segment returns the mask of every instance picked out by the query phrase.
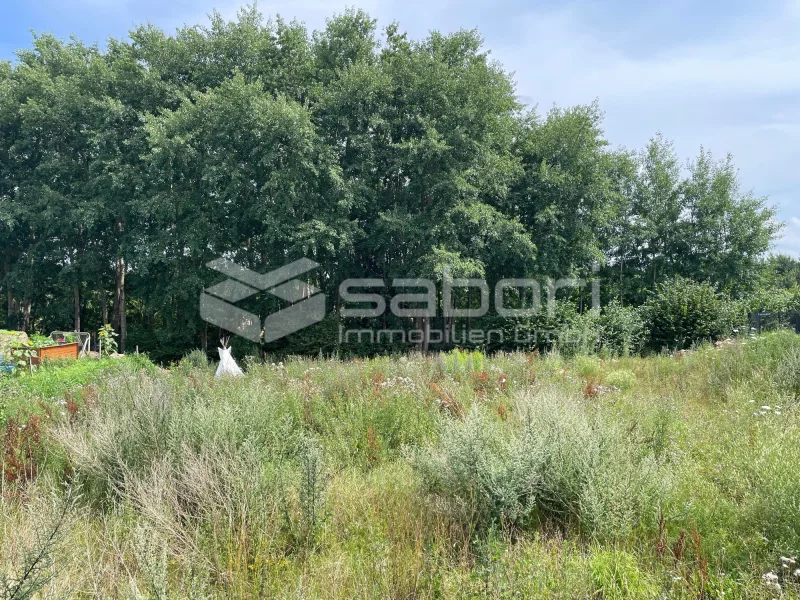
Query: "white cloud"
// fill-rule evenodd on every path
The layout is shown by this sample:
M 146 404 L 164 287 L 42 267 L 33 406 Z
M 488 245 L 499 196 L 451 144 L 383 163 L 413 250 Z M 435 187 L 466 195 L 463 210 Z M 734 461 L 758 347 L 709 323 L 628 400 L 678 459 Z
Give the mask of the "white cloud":
M 674 116 L 703 112 L 718 111 L 720 107 L 732 107 L 746 99 L 763 99 L 773 96 L 800 93 L 800 39 L 796 35 L 800 18 L 788 9 L 765 18 L 762 24 L 751 24 L 743 31 L 730 31 L 726 39 L 699 44 L 691 43 L 673 46 L 653 55 L 636 54 L 621 47 L 608 32 L 583 22 L 582 12 L 573 7 L 546 13 L 530 13 L 520 19 L 518 27 L 524 32 L 525 42 L 494 45 L 494 52 L 506 66 L 516 71 L 520 94 L 538 99 L 540 105 L 581 103 L 599 97 L 602 105 L 609 112 L 620 106 L 647 114 L 670 113 Z
M 520 96 L 536 102 L 544 110 L 553 104 L 566 105 L 590 102 L 597 98 L 606 115 L 605 130 L 610 142 L 633 148 L 642 147 L 657 130 L 675 141 L 676 149 L 684 158 L 695 156 L 701 144 L 719 157 L 732 153 L 740 172 L 743 187 L 779 203 L 783 219 L 800 212 L 800 174 L 795 163 L 800 154 L 800 13 L 799 1 L 771 9 L 765 5 L 758 19 L 728 23 L 723 30 L 712 31 L 700 41 L 668 42 L 652 53 L 635 47 L 626 35 L 590 21 L 582 7 L 573 5 L 548 12 L 534 11 L 516 20 L 519 34 L 508 40 L 487 40 L 495 55 L 516 76 Z M 788 231 L 782 247 L 786 248 L 791 235 Z
M 800 218 L 796 217 L 792 217 L 787 220 L 785 229 L 783 233 L 783 237 L 776 245 L 775 252 L 787 254 L 800 258 Z

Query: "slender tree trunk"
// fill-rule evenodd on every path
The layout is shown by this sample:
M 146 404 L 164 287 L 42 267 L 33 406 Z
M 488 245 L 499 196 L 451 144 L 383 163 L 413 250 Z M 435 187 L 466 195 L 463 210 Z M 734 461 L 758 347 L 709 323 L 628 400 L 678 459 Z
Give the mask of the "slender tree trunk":
M 125 275 L 126 267 L 124 257 L 118 257 L 116 265 L 116 277 L 114 303 L 113 323 L 113 327 L 118 331 L 120 342 L 119 341 L 120 352 L 124 353 L 126 349 L 127 326 L 126 319 L 125 290 Z
M 108 324 L 108 308 L 106 292 L 104 288 L 99 289 L 102 325 Z
M 418 350 L 423 353 L 427 353 L 428 351 L 430 339 L 430 317 L 414 317 L 414 330 L 423 332 L 422 339 L 417 344 Z
M 74 303 L 74 331 L 79 332 L 81 331 L 81 314 L 80 293 L 80 289 L 79 285 L 75 285 L 73 289 Z
M 118 235 L 118 256 L 116 260 L 115 286 L 113 306 L 112 327 L 117 330 L 119 337 L 119 351 L 125 354 L 127 341 L 127 323 L 125 289 L 126 262 L 122 252 L 121 241 L 125 228 L 124 222 L 118 218 L 115 224 L 115 228 Z
M 443 316 L 444 330 L 443 336 L 446 336 L 444 341 L 446 341 L 448 347 L 454 347 L 455 345 L 453 342 L 455 331 L 454 326 L 455 316 Z
M 15 315 L 15 304 L 10 282 L 10 277 L 11 266 L 9 257 L 7 252 L 4 264 L 4 278 L 6 287 L 7 305 L 7 313 L 6 326 L 9 328 L 13 328 L 12 320 L 17 321 L 13 318 Z
M 23 315 L 22 330 L 27 332 L 30 330 L 31 312 L 31 299 L 23 299 Z

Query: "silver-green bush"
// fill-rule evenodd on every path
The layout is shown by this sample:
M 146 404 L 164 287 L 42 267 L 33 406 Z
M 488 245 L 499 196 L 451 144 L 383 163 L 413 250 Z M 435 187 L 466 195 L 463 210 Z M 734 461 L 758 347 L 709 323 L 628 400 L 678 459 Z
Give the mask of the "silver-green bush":
M 413 461 L 430 491 L 455 506 L 479 528 L 494 526 L 525 528 L 542 521 L 548 521 L 567 526 L 576 526 L 586 533 L 605 539 L 624 537 L 642 522 L 654 519 L 669 487 L 669 473 L 650 447 L 628 440 L 623 429 L 614 422 L 597 415 L 578 398 L 545 387 L 517 397 L 514 422 L 505 425 L 479 407 L 473 408 L 462 422 L 447 418 L 442 422 L 439 445 L 414 455 Z

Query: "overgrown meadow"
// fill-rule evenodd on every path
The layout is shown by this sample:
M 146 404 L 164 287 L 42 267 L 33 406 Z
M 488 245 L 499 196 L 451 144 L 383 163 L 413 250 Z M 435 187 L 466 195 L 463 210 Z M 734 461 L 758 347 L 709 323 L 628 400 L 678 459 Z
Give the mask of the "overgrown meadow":
M 195 352 L 167 370 L 136 356 L 45 367 L 34 375 L 0 380 L 2 443 L 2 501 L 0 505 L 0 597 L 197 598 L 798 598 L 800 578 L 795 556 L 800 553 L 800 335 L 779 333 L 645 358 L 607 358 L 536 353 L 412 355 L 353 361 L 297 359 L 247 363 L 244 378 L 217 380 L 204 355 Z

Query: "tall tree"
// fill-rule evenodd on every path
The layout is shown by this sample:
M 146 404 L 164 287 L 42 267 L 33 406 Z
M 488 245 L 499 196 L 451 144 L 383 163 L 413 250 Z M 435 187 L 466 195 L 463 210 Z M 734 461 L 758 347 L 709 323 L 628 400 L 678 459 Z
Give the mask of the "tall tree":
M 537 245 L 536 274 L 554 277 L 567 277 L 589 273 L 593 263 L 604 261 L 604 233 L 620 210 L 622 188 L 617 154 L 609 150 L 608 143 L 602 135 L 601 122 L 602 115 L 597 104 L 564 109 L 553 108 L 544 120 L 531 113 L 520 121 L 515 150 L 524 167 L 524 174 L 516 183 L 509 199 L 509 210 L 518 216 Z

